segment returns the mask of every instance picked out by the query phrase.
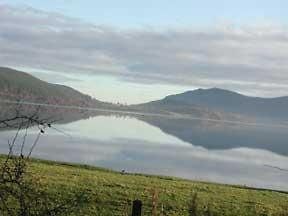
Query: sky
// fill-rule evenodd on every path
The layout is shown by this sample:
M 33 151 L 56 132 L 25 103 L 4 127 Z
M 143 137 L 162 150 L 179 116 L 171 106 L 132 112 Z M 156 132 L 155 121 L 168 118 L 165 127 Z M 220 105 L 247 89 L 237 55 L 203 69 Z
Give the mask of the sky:
M 111 0 L 86 0 L 82 1 L 78 0 L 7 0 L 8 4 L 21 5 L 27 5 L 41 10 L 57 12 L 72 17 L 76 17 L 95 24 L 106 25 L 128 28 L 133 27 L 150 26 L 163 27 L 172 26 L 176 27 L 181 26 L 212 26 L 218 22 L 230 22 L 242 24 L 246 23 L 267 21 L 276 22 L 280 21 L 287 22 L 288 20 L 286 10 L 288 6 L 288 2 L 284 0 L 219 0 L 176 0 L 169 1 L 165 0 L 123 0 L 119 1 Z
M 197 88 L 207 88 L 216 87 L 229 89 L 248 95 L 270 97 L 288 95 L 288 60 L 288 16 L 286 12 L 288 0 L 243 0 L 239 1 L 223 0 L 204 0 L 200 1 L 188 0 L 169 1 L 159 0 L 134 1 L 130 0 L 117 1 L 113 0 L 100 1 L 94 0 L 0 0 L 0 65 L 23 70 L 47 81 L 71 86 L 100 100 L 132 104 L 155 100 L 166 96 Z

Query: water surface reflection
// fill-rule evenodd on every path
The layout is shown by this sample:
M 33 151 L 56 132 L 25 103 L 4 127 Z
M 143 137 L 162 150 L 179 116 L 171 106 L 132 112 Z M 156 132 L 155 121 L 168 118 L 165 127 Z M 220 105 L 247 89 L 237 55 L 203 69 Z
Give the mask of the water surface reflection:
M 181 123 L 172 125 L 167 121 L 158 125 L 150 119 L 145 122 L 132 117 L 99 116 L 54 127 L 65 132 L 65 135 L 52 129 L 48 130 L 41 139 L 34 152 L 34 157 L 46 159 L 95 165 L 120 170 L 124 169 L 128 172 L 132 172 L 167 175 L 199 180 L 233 184 L 238 184 L 284 190 L 288 190 L 288 173 L 267 167 L 266 165 L 277 166 L 288 170 L 288 159 L 285 155 L 286 149 L 284 131 L 276 131 L 260 128 L 244 128 L 239 126 L 213 125 L 208 122 L 195 122 L 190 124 L 186 123 L 178 127 Z M 7 150 L 7 140 L 14 136 L 14 131 L 3 131 L 0 135 L 0 151 L 4 154 Z M 274 140 L 276 152 L 273 148 L 272 142 L 268 149 L 266 144 L 261 145 L 263 138 L 258 138 L 269 131 L 270 140 Z M 236 145 L 231 144 L 226 148 L 225 144 L 235 136 L 242 141 L 235 140 Z M 180 137 L 178 131 L 187 133 L 191 139 L 184 139 L 183 133 Z M 31 130 L 30 141 L 37 134 L 36 130 Z M 283 150 L 284 154 L 276 153 Z M 228 132 L 233 130 L 233 136 Z M 254 144 L 249 148 L 249 142 Z M 221 148 L 214 148 L 218 146 L 225 146 Z M 279 133 L 281 138 L 279 143 Z M 241 143 L 246 144 L 241 147 Z

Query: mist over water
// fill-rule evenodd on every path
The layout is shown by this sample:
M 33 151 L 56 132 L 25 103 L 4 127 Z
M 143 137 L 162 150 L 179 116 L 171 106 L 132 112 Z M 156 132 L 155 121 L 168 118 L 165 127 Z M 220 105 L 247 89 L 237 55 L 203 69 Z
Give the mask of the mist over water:
M 286 128 L 265 127 L 214 123 L 202 121 L 179 122 L 156 119 L 137 119 L 133 117 L 97 116 L 64 124 L 53 125 L 58 130 L 48 129 L 41 138 L 33 153 L 33 157 L 44 159 L 86 164 L 131 172 L 173 176 L 186 178 L 190 179 L 251 186 L 284 190 L 288 190 L 288 172 L 278 170 L 271 167 L 279 167 L 283 169 L 288 169 L 287 145 Z M 0 153 L 6 153 L 8 148 L 7 140 L 13 138 L 15 131 L 1 131 L 0 136 Z M 27 142 L 27 149 L 39 131 L 35 129 L 31 129 Z

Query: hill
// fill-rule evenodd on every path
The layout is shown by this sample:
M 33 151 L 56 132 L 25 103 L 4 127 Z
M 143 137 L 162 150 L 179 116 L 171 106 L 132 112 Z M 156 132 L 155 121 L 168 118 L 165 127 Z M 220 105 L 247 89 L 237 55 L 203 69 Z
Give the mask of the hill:
M 234 92 L 217 88 L 205 89 L 201 89 L 168 96 L 160 100 L 150 102 L 142 104 L 127 106 L 119 106 L 99 101 L 72 88 L 61 85 L 48 83 L 32 76 L 26 73 L 8 68 L 0 67 L 0 99 L 13 100 L 20 100 L 51 104 L 99 108 L 103 109 L 118 110 L 132 112 L 130 115 L 134 112 L 159 114 L 172 117 L 183 118 L 198 118 L 205 119 L 252 122 L 257 118 L 288 120 L 288 97 L 269 98 L 251 97 Z
M 3 99 L 17 101 L 19 100 L 29 102 L 43 103 L 48 104 L 66 105 L 107 109 L 124 112 L 129 111 L 131 116 L 135 112 L 155 114 L 163 114 L 166 116 L 182 115 L 179 117 L 185 117 L 190 116 L 199 118 L 222 119 L 230 117 L 227 113 L 216 112 L 205 107 L 192 106 L 177 102 L 172 104 L 165 101 L 153 102 L 144 105 L 128 106 L 119 106 L 97 100 L 92 98 L 88 95 L 86 95 L 69 87 L 61 85 L 48 83 L 39 79 L 38 79 L 27 73 L 8 68 L 0 67 L 0 99 Z M 187 116 L 181 116 L 185 114 Z
M 208 108 L 216 111 L 234 113 L 257 117 L 261 117 L 284 118 L 288 119 L 288 97 L 269 98 L 251 97 L 240 94 L 235 92 L 222 89 L 214 88 L 209 89 L 199 89 L 194 91 L 190 91 L 180 94 L 168 96 L 163 99 L 163 103 L 168 104 L 182 104 L 188 106 L 199 106 Z
M 90 97 L 77 91 L 72 88 L 62 85 L 48 83 L 39 79 L 38 79 L 27 73 L 15 70 L 8 68 L 0 67 L 0 99 L 17 100 L 22 100 L 42 103 L 57 104 L 63 105 L 86 106 L 102 106 L 106 104 Z
M 239 121 L 249 121 L 253 119 L 247 119 L 245 116 L 240 114 L 242 113 L 232 112 L 229 110 L 219 109 L 215 106 L 209 106 L 209 103 L 205 104 L 195 100 L 195 102 L 193 97 L 189 98 L 191 97 L 185 93 L 177 95 L 171 95 L 164 98 L 163 99 L 141 104 L 131 106 L 132 108 L 147 112 L 151 112 L 162 113 L 179 118 L 187 119 L 191 118 L 191 119 L 195 118 L 216 120 Z M 203 97 L 203 101 L 209 98 Z
M 209 89 L 198 89 L 193 91 L 189 91 L 179 94 L 168 96 L 160 100 L 142 104 L 135 106 L 141 109 L 156 110 L 162 110 L 179 113 L 186 114 L 194 113 L 203 114 L 203 112 L 209 117 L 221 119 L 234 116 L 242 117 L 247 116 L 246 120 L 252 117 L 257 118 L 271 118 L 284 120 L 288 120 L 288 97 L 269 98 L 251 97 L 239 94 L 235 92 L 217 88 L 213 88 Z

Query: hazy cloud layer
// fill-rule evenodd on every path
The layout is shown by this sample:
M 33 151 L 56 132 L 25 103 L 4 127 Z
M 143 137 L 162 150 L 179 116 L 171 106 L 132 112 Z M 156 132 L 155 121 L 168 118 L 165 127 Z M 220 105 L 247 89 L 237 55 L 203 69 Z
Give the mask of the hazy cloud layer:
M 143 83 L 164 83 L 203 87 L 210 87 L 214 86 L 232 89 L 252 94 L 266 94 L 267 96 L 288 94 L 288 60 L 288 31 L 284 27 L 272 25 L 236 28 L 229 26 L 221 28 L 200 31 L 188 29 L 153 30 L 155 29 L 122 30 L 89 24 L 57 14 L 40 11 L 29 8 L 0 5 L 0 65 L 27 67 L 57 71 L 61 73 L 73 73 L 106 74 L 113 75 L 128 81 Z

